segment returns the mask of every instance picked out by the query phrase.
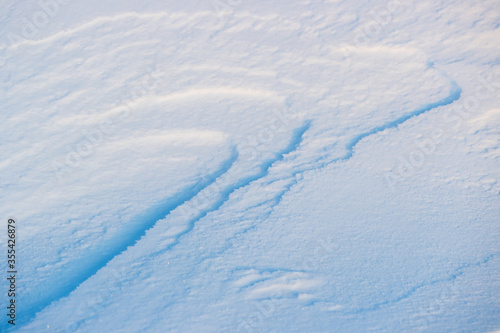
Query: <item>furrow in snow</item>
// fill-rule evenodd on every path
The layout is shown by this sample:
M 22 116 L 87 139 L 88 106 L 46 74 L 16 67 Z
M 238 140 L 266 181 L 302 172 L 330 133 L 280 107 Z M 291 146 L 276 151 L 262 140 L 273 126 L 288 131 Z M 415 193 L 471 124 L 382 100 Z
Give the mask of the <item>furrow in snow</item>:
M 73 265 L 71 271 L 59 273 L 60 278 L 59 289 L 54 289 L 48 294 L 46 293 L 41 297 L 32 301 L 25 313 L 23 321 L 18 324 L 23 324 L 30 320 L 39 312 L 52 303 L 68 295 L 80 285 L 96 273 L 115 257 L 137 243 L 146 232 L 154 227 L 156 223 L 164 218 L 174 210 L 197 196 L 205 189 L 209 187 L 229 171 L 238 158 L 237 150 L 233 149 L 231 156 L 221 167 L 218 171 L 204 178 L 194 185 L 184 189 L 172 197 L 157 204 L 135 218 L 109 241 L 105 244 L 88 253 L 86 257 Z M 231 193 L 267 175 L 270 167 L 275 163 L 283 159 L 285 155 L 297 149 L 302 141 L 303 134 L 310 126 L 309 120 L 301 127 L 295 130 L 288 146 L 275 154 L 274 158 L 264 161 L 259 167 L 259 171 L 253 175 L 242 178 L 236 182 L 223 188 L 217 200 L 211 204 L 209 208 L 201 210 L 196 216 L 188 221 L 187 228 L 178 234 L 175 242 L 168 247 L 151 254 L 154 255 L 166 251 L 176 244 L 181 237 L 193 229 L 196 222 L 212 211 L 216 210 L 227 201 Z
M 461 97 L 462 89 L 456 82 L 443 73 L 441 74 L 450 80 L 450 92 L 448 96 L 441 100 L 436 102 L 430 103 L 413 111 L 403 115 L 395 120 L 385 123 L 384 125 L 378 126 L 364 133 L 355 136 L 346 146 L 347 151 L 345 155 L 319 164 L 313 167 L 293 172 L 290 177 L 291 182 L 285 186 L 283 190 L 278 193 L 271 201 L 269 208 L 266 213 L 262 216 L 262 219 L 269 217 L 272 213 L 275 207 L 279 204 L 286 193 L 290 191 L 292 187 L 298 183 L 297 175 L 299 175 L 314 169 L 319 170 L 333 163 L 347 161 L 353 157 L 355 148 L 360 142 L 362 140 L 367 137 L 388 129 L 394 128 L 412 118 L 439 107 L 448 105 L 456 101 Z M 201 263 L 208 259 L 221 255 L 231 247 L 227 245 L 222 248 L 222 249 L 211 255 L 200 260 L 199 263 Z M 248 227 L 237 234 L 245 233 L 254 227 Z M 254 205 L 253 208 L 257 208 L 266 204 L 266 202 L 263 202 L 258 205 Z M 416 286 L 407 293 L 410 294 L 420 287 Z
M 164 252 L 176 245 L 181 237 L 192 230 L 197 222 L 211 212 L 218 210 L 229 198 L 232 193 L 242 188 L 247 186 L 253 182 L 267 176 L 271 167 L 277 162 L 283 160 L 286 155 L 296 150 L 302 142 L 304 133 L 310 128 L 310 121 L 306 121 L 304 125 L 294 130 L 291 140 L 288 146 L 282 150 L 275 153 L 274 157 L 265 161 L 260 165 L 258 170 L 255 174 L 241 178 L 235 182 L 225 186 L 215 182 L 212 186 L 221 188 L 219 190 L 217 199 L 205 207 L 201 208 L 193 217 L 190 217 L 184 230 L 178 233 L 175 237 L 175 241 L 168 246 L 151 254 L 152 255 L 156 255 Z M 221 182 L 225 182 L 222 179 Z
M 286 186 L 284 190 L 279 193 L 275 198 L 272 207 L 273 207 L 279 204 L 283 197 L 297 182 L 296 176 L 303 173 L 314 169 L 319 170 L 333 163 L 347 161 L 353 157 L 355 147 L 365 138 L 388 129 L 394 128 L 412 118 L 436 108 L 451 104 L 456 101 L 461 97 L 462 89 L 456 82 L 443 73 L 442 74 L 448 78 L 451 86 L 450 93 L 448 96 L 441 100 L 436 102 L 430 103 L 409 113 L 403 115 L 395 120 L 386 123 L 356 136 L 346 145 L 347 153 L 343 156 L 321 163 L 315 167 L 309 168 L 294 172 L 291 176 L 292 182 Z
M 382 307 L 400 302 L 412 296 L 414 293 L 423 288 L 440 283 L 452 282 L 462 275 L 466 273 L 467 270 L 475 267 L 479 267 L 486 264 L 500 254 L 500 253 L 494 253 L 487 256 L 478 262 L 471 264 L 465 264 L 459 267 L 449 276 L 445 278 L 439 279 L 435 279 L 428 282 L 425 282 L 413 287 L 406 292 L 395 298 L 391 300 L 387 300 L 383 302 L 377 303 L 369 307 L 363 308 L 358 309 L 348 313 L 351 314 L 356 314 L 373 311 L 377 310 Z
M 133 246 L 149 229 L 153 228 L 157 221 L 161 220 L 176 208 L 195 197 L 198 193 L 216 181 L 220 176 L 228 171 L 238 158 L 238 153 L 233 147 L 230 157 L 213 173 L 202 178 L 193 185 L 186 187 L 171 197 L 157 203 L 146 211 L 134 218 L 110 239 L 84 254 L 82 258 L 75 260 L 61 270 L 54 272 L 55 276 L 48 278 L 52 282 L 47 287 L 41 286 L 35 291 L 22 295 L 26 298 L 22 300 L 23 308 L 23 316 L 19 320 L 19 326 L 34 318 L 37 313 L 57 300 L 67 296 L 81 284 L 95 274 L 116 256 Z

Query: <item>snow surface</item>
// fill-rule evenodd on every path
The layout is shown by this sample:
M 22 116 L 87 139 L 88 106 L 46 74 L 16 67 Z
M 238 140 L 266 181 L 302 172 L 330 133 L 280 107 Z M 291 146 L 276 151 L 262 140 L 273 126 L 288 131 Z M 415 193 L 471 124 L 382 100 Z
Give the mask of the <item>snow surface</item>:
M 17 220 L 18 282 L 16 327 L 9 327 L 3 313 L 0 331 L 31 332 L 491 332 L 500 329 L 500 22 L 500 7 L 495 0 L 465 1 L 250 1 L 239 0 L 191 1 L 5 1 L 0 8 L 0 127 L 1 209 L 5 222 L 9 216 Z M 0 248 L 6 249 L 7 236 L 0 236 Z M 6 278 L 1 281 L 2 294 L 8 289 Z M 0 262 L 1 272 L 7 272 L 6 260 Z

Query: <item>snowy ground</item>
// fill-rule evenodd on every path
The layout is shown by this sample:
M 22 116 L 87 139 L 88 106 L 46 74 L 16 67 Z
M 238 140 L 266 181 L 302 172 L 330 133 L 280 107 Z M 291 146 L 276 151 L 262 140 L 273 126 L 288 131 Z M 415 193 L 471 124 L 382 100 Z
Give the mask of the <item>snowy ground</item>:
M 445 2 L 427 1 L 276 1 L 212 0 L 202 3 L 194 1 L 5 1 L 0 8 L 0 128 L 1 209 L 5 223 L 9 217 L 17 220 L 18 281 L 16 326 L 12 327 L 2 313 L 1 331 L 35 332 L 493 332 L 500 329 L 500 8 L 494 0 Z M 8 281 L 2 277 L 2 308 L 7 306 Z M 7 251 L 7 236 L 2 233 L 0 248 Z M 2 276 L 7 274 L 7 261 L 0 261 Z

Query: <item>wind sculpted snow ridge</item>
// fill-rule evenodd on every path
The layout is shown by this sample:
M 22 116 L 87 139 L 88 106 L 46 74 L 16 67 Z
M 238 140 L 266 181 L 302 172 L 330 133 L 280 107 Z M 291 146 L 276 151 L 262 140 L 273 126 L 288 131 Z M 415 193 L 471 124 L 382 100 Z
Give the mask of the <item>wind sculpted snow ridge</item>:
M 355 146 L 364 138 L 382 131 L 389 129 L 394 128 L 412 118 L 422 114 L 435 108 L 447 105 L 452 103 L 460 98 L 462 90 L 455 81 L 451 80 L 450 82 L 451 86 L 451 92 L 447 97 L 440 101 L 428 104 L 423 107 L 406 114 L 393 121 L 388 122 L 369 131 L 361 134 L 357 136 L 346 146 L 348 153 L 344 156 L 340 158 L 333 160 L 332 162 L 349 160 L 353 155 Z
M 286 155 L 296 150 L 302 142 L 304 133 L 310 128 L 311 122 L 307 120 L 302 126 L 294 130 L 292 137 L 288 146 L 283 149 L 283 150 L 276 152 L 274 157 L 266 160 L 260 165 L 257 173 L 240 179 L 234 183 L 227 186 L 223 187 L 217 200 L 207 208 L 203 209 L 194 217 L 189 220 L 187 228 L 176 236 L 176 238 L 174 242 L 165 248 L 155 252 L 152 254 L 155 255 L 160 254 L 170 249 L 178 243 L 180 238 L 192 230 L 197 222 L 211 212 L 218 210 L 229 198 L 232 193 L 242 188 L 247 186 L 253 182 L 267 176 L 271 167 L 277 162 L 282 161 Z
M 442 100 L 425 105 L 394 120 L 372 129 L 356 136 L 346 145 L 347 153 L 340 157 L 322 163 L 315 167 L 293 172 L 291 176 L 292 181 L 275 197 L 268 210 L 263 216 L 263 220 L 272 214 L 273 210 L 281 201 L 284 195 L 299 181 L 296 176 L 310 170 L 314 169 L 318 170 L 336 162 L 343 162 L 347 161 L 353 157 L 355 148 L 363 139 L 367 137 L 388 129 L 394 128 L 412 118 L 439 107 L 449 105 L 461 98 L 462 91 L 461 87 L 453 80 L 449 78 L 450 86 L 450 94 Z M 400 302 L 410 297 L 420 289 L 440 283 L 451 283 L 471 269 L 485 265 L 500 254 L 500 253 L 493 253 L 475 262 L 462 264 L 445 277 L 435 278 L 428 281 L 422 281 L 421 283 L 409 288 L 398 296 L 394 298 L 375 303 L 369 306 L 344 312 L 349 315 L 375 311 L 383 307 Z M 316 299 L 312 299 L 303 306 L 312 306 L 322 300 Z M 230 248 L 230 245 L 226 245 L 215 255 L 221 255 Z M 245 233 L 255 226 L 250 226 L 238 234 Z M 215 257 L 213 256 L 206 257 L 202 261 Z M 253 206 L 253 208 L 266 204 L 262 203 L 259 205 Z M 250 283 L 246 288 L 251 287 Z
M 172 197 L 156 204 L 145 212 L 137 216 L 121 231 L 104 245 L 90 252 L 89 256 L 70 266 L 69 272 L 60 274 L 58 283 L 53 285 L 58 287 L 38 298 L 34 298 L 27 307 L 23 320 L 18 324 L 23 324 L 34 318 L 36 314 L 55 301 L 67 296 L 81 284 L 96 273 L 115 257 L 134 245 L 150 229 L 154 227 L 157 222 L 188 201 L 194 198 L 204 189 L 215 183 L 219 178 L 230 170 L 238 158 L 238 152 L 234 148 L 231 157 L 213 174 L 184 189 Z M 202 210 L 194 217 L 188 221 L 187 228 L 175 236 L 175 242 L 153 254 L 157 254 L 167 251 L 177 244 L 182 236 L 192 231 L 196 223 L 208 214 L 217 210 L 227 201 L 233 192 L 267 176 L 271 167 L 277 162 L 282 161 L 286 155 L 296 150 L 302 142 L 304 133 L 311 127 L 311 121 L 306 121 L 304 125 L 294 131 L 291 141 L 287 147 L 276 153 L 274 157 L 263 162 L 255 174 L 244 177 L 233 183 L 222 188 L 217 199 L 207 208 Z M 263 218 L 271 215 L 275 206 L 279 204 L 284 196 L 298 181 L 296 176 L 312 169 L 319 170 L 333 163 L 347 161 L 354 155 L 354 150 L 360 141 L 369 136 L 388 129 L 394 128 L 412 118 L 438 107 L 447 105 L 452 103 L 460 98 L 462 90 L 454 81 L 450 79 L 451 89 L 450 94 L 442 100 L 428 104 L 391 121 L 356 136 L 346 145 L 347 153 L 343 156 L 317 164 L 315 167 L 292 172 L 291 176 L 292 180 L 281 192 L 276 195 L 269 209 Z M 424 285 L 411 288 L 407 294 L 410 295 Z M 225 251 L 226 247 L 221 252 Z
M 299 179 L 297 176 L 313 169 L 319 170 L 331 164 L 338 162 L 343 162 L 347 161 L 353 157 L 355 147 L 365 138 L 385 130 L 394 128 L 412 118 L 439 107 L 445 106 L 451 104 L 461 98 L 462 91 L 461 87 L 453 80 L 443 73 L 442 74 L 450 81 L 450 92 L 448 96 L 439 101 L 430 103 L 419 108 L 411 112 L 407 113 L 392 121 L 387 122 L 368 131 L 355 136 L 346 146 L 347 151 L 345 155 L 323 162 L 316 166 L 296 171 L 293 172 L 289 178 L 293 180 L 288 184 L 272 199 L 254 206 L 245 210 L 259 207 L 271 202 L 266 212 L 262 215 L 262 219 L 268 218 L 273 212 L 275 207 L 279 204 L 286 193 L 290 191 L 292 187 L 298 183 Z M 373 310 L 385 304 L 393 303 L 408 297 L 420 288 L 424 287 L 431 283 L 422 283 L 422 284 L 411 288 L 405 294 L 397 299 L 378 304 L 373 306 Z M 226 244 L 218 251 L 200 260 L 199 263 L 214 257 L 221 255 L 231 247 L 229 238 Z M 455 275 L 457 276 L 463 274 L 465 269 L 475 265 L 467 264 L 459 268 Z M 236 234 L 244 234 L 256 226 L 250 226 Z M 488 262 L 491 258 L 489 257 L 476 265 L 479 265 Z M 308 305 L 312 305 L 316 302 L 312 300 Z M 433 283 L 449 280 L 447 279 L 436 281 Z M 207 214 L 202 214 L 201 218 Z
M 356 136 L 346 145 L 347 153 L 343 156 L 321 163 L 315 167 L 297 171 L 291 174 L 291 178 L 293 179 L 291 183 L 285 187 L 285 189 L 276 196 L 272 205 L 273 207 L 279 204 L 286 193 L 298 182 L 296 176 L 303 173 L 314 169 L 319 170 L 335 162 L 343 162 L 347 161 L 353 157 L 355 148 L 363 139 L 367 137 L 389 129 L 395 128 L 401 124 L 412 118 L 420 115 L 433 109 L 451 104 L 461 98 L 462 89 L 453 79 L 449 78 L 446 74 L 442 73 L 449 80 L 451 87 L 449 95 L 442 100 L 428 104 L 422 107 L 401 116 L 395 120 L 386 123 Z
M 233 148 L 230 158 L 222 164 L 218 171 L 205 177 L 194 185 L 188 187 L 171 197 L 156 204 L 143 213 L 135 217 L 131 222 L 109 241 L 104 245 L 92 251 L 86 260 L 80 260 L 74 265 L 74 269 L 66 274 L 61 274 L 65 280 L 58 284 L 59 288 L 44 297 L 33 302 L 25 312 L 23 320 L 19 325 L 25 324 L 34 318 L 36 314 L 54 302 L 67 296 L 80 285 L 94 275 L 114 258 L 136 244 L 145 234 L 148 230 L 153 228 L 159 220 L 163 219 L 175 209 L 195 197 L 206 188 L 213 184 L 223 175 L 228 172 L 237 160 L 239 155 L 235 148 Z M 294 131 L 289 145 L 282 150 L 276 153 L 274 157 L 263 162 L 259 167 L 259 171 L 253 175 L 241 179 L 235 183 L 226 187 L 221 191 L 218 199 L 207 209 L 200 211 L 197 216 L 189 221 L 187 229 L 176 235 L 175 242 L 160 251 L 150 254 L 154 255 L 167 251 L 178 243 L 180 238 L 193 229 L 196 222 L 212 211 L 216 210 L 224 204 L 233 192 L 267 175 L 272 165 L 278 161 L 282 161 L 285 155 L 297 149 L 301 142 L 303 135 L 310 127 L 310 121 L 306 121 L 304 125 Z
M 34 318 L 36 314 L 54 302 L 68 295 L 80 285 L 96 273 L 115 257 L 134 245 L 144 236 L 147 231 L 155 226 L 156 222 L 164 218 L 171 213 L 174 209 L 195 197 L 198 193 L 216 181 L 219 177 L 230 169 L 239 156 L 237 150 L 233 147 L 229 158 L 221 164 L 219 169 L 197 181 L 194 185 L 187 186 L 172 196 L 159 202 L 135 217 L 110 239 L 104 241 L 104 244 L 86 253 L 85 257 L 77 260 L 66 266 L 66 271 L 59 271 L 56 277 L 52 278 L 52 285 L 56 287 L 47 292 L 39 291 L 42 295 L 41 297 L 30 297 L 25 303 L 22 319 L 20 317 L 18 325 L 22 325 Z
M 317 167 L 304 170 L 296 171 L 290 176 L 292 180 L 275 198 L 264 218 L 268 217 L 272 214 L 273 210 L 281 201 L 283 197 L 292 187 L 298 183 L 297 175 L 302 174 L 307 171 L 314 169 L 318 170 L 336 162 L 343 162 L 347 161 L 353 157 L 355 147 L 365 138 L 388 129 L 394 128 L 412 118 L 436 108 L 448 105 L 460 99 L 462 92 L 461 87 L 453 80 L 443 73 L 443 76 L 448 78 L 451 86 L 449 95 L 442 100 L 428 104 L 411 112 L 403 115 L 395 120 L 386 123 L 356 136 L 346 145 L 347 153 L 343 156 L 322 163 Z M 358 313 L 376 310 L 383 306 L 396 303 L 409 297 L 418 290 L 427 286 L 441 282 L 445 282 L 452 281 L 465 273 L 466 269 L 486 264 L 499 253 L 495 253 L 490 255 L 478 262 L 473 264 L 465 264 L 459 267 L 453 274 L 446 278 L 433 280 L 429 282 L 424 282 L 411 288 L 406 292 L 394 299 L 375 304 L 369 307 L 357 310 L 351 313 Z M 308 305 L 314 305 L 316 301 L 311 301 Z M 221 252 L 225 252 L 226 248 Z
M 301 175 L 307 171 L 324 169 L 327 166 L 337 162 L 344 162 L 353 157 L 355 147 L 365 138 L 385 130 L 394 128 L 412 118 L 439 107 L 449 105 L 461 98 L 462 88 L 456 82 L 443 72 L 440 73 L 449 80 L 450 86 L 450 92 L 448 96 L 439 101 L 427 104 L 411 112 L 405 114 L 394 120 L 355 136 L 346 146 L 347 151 L 345 155 L 323 162 L 324 156 L 316 161 L 320 163 L 314 166 L 302 169 L 297 171 L 293 171 L 290 176 L 291 182 L 283 187 L 285 188 L 277 194 L 274 198 L 249 207 L 242 212 L 245 212 L 265 205 L 271 203 L 266 212 L 262 215 L 262 219 L 268 218 L 272 214 L 273 210 L 281 201 L 286 193 L 290 191 L 293 186 L 297 184 Z M 230 248 L 227 245 L 213 255 L 220 255 Z M 244 233 L 255 227 L 251 226 L 238 233 L 239 234 Z M 214 256 L 210 256 L 200 260 L 200 263 L 209 258 Z M 269 184 L 277 180 L 275 179 L 268 181 Z M 205 214 L 197 219 L 201 219 Z M 308 127 L 311 125 L 308 122 Z

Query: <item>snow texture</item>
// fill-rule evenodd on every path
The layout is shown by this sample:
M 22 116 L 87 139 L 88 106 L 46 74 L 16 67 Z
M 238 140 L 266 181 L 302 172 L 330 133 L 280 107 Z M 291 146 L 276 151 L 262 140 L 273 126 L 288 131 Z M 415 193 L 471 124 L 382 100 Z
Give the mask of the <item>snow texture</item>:
M 119 1 L 5 0 L 0 9 L 0 127 L 0 191 L 3 219 L 14 218 L 17 224 L 17 309 L 16 326 L 0 321 L 1 332 L 494 332 L 500 330 L 500 57 L 500 6 L 492 0 L 450 2 L 389 0 L 375 3 L 366 0 L 290 1 Z M 7 233 L 0 237 L 0 248 L 7 250 Z M 1 272 L 7 272 L 7 261 L 0 261 Z M 2 293 L 8 289 L 8 280 L 2 279 Z

